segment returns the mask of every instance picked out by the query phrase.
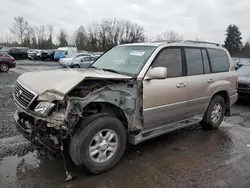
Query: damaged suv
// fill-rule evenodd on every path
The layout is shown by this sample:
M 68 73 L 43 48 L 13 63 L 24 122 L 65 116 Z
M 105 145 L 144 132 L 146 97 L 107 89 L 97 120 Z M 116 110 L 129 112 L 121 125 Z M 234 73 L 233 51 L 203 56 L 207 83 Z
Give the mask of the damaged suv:
M 24 73 L 17 80 L 14 88 L 13 95 L 18 108 L 14 116 L 18 128 L 22 134 L 41 150 L 42 149 L 51 154 L 55 154 L 59 150 L 67 149 L 73 162 L 77 165 L 86 167 L 89 171 L 95 174 L 103 172 L 110 169 L 118 163 L 124 153 L 127 143 L 137 144 L 144 141 L 184 127 L 200 123 L 205 129 L 214 129 L 219 127 L 225 115 L 229 117 L 231 105 L 237 101 L 237 76 L 229 54 L 227 50 L 217 45 L 206 44 L 188 41 L 177 43 L 141 43 L 121 45 L 114 47 L 99 58 L 87 69 L 66 69 Z

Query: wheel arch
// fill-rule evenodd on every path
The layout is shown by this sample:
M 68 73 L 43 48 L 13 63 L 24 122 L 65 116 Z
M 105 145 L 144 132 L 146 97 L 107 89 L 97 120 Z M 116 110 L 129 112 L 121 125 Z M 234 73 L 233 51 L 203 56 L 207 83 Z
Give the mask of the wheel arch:
M 114 104 L 107 102 L 90 102 L 83 110 L 84 112 L 88 111 L 93 112 L 93 110 L 97 112 L 98 113 L 104 113 L 109 114 L 115 117 L 120 120 L 123 124 L 126 130 L 128 130 L 128 119 L 125 114 L 125 113 L 121 108 Z
M 213 95 L 210 101 L 211 102 L 215 96 L 220 96 L 224 99 L 225 103 L 225 107 L 226 107 L 225 111 L 225 115 L 228 116 L 230 115 L 230 101 L 228 92 L 225 90 L 221 90 L 223 91 L 219 91 L 214 94 Z

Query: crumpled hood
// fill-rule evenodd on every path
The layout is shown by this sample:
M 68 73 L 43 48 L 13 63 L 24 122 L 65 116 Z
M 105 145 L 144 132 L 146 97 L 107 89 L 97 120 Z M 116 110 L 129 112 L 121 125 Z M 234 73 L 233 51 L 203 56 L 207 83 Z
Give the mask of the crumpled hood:
M 33 91 L 39 95 L 41 95 L 47 92 L 54 93 L 56 93 L 60 95 L 64 95 L 68 93 L 73 88 L 80 83 L 83 79 L 88 78 L 92 78 L 115 79 L 131 79 L 132 77 L 127 76 L 110 72 L 106 71 L 89 68 L 90 69 L 65 69 L 45 71 L 35 72 L 31 72 L 25 73 L 20 76 L 19 75 L 18 81 L 23 85 L 29 89 Z

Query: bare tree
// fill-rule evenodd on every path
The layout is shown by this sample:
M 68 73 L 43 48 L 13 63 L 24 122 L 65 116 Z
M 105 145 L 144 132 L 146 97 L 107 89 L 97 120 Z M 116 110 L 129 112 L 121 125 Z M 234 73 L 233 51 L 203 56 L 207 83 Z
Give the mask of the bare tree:
M 24 38 L 29 27 L 29 25 L 27 21 L 25 20 L 24 19 L 22 16 L 17 16 L 19 17 L 14 17 L 14 22 L 11 29 L 10 30 L 18 39 L 21 44 L 23 44 L 24 40 Z
M 145 41 L 145 36 L 144 34 L 145 32 L 143 27 L 136 23 L 134 23 L 130 21 L 121 21 L 122 29 L 122 33 L 120 41 L 120 43 L 132 43 L 141 42 Z
M 34 35 L 34 31 L 32 27 L 28 27 L 27 32 L 25 33 L 23 45 L 26 47 L 30 47 L 31 46 L 32 36 Z
M 42 26 L 35 26 L 34 30 L 35 32 L 35 34 L 37 38 L 38 47 L 42 49 L 45 48 L 46 31 L 46 27 L 41 25 Z
M 62 46 L 67 46 L 68 44 L 68 36 L 67 32 L 63 29 L 61 29 L 58 36 L 59 45 Z
M 86 48 L 87 42 L 87 33 L 84 27 L 82 26 L 80 26 L 77 30 L 74 35 L 75 35 L 74 38 L 75 45 L 76 45 L 78 49 L 83 50 Z
M 99 32 L 99 26 L 97 22 L 93 22 L 87 29 L 88 35 L 88 41 L 87 50 L 90 50 L 95 51 L 99 49 L 99 40 L 98 36 Z
M 162 33 L 156 37 L 157 42 L 158 41 L 167 40 L 171 42 L 183 40 L 184 39 L 183 35 L 182 35 L 177 32 L 173 30 L 169 30 L 171 31 L 167 31 Z
M 47 28 L 49 37 L 48 38 L 48 42 L 51 42 L 51 44 L 53 40 L 54 28 L 52 25 L 48 25 Z

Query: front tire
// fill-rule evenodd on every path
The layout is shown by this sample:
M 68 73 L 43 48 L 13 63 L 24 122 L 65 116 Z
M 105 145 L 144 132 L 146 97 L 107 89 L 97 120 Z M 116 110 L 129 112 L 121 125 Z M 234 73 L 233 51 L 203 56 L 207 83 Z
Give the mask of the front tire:
M 201 123 L 204 129 L 210 130 L 213 129 L 217 129 L 221 124 L 224 118 L 225 112 L 225 100 L 219 95 L 218 95 L 214 97 L 210 103 L 208 108 L 204 116 L 202 123 Z
M 90 172 L 94 174 L 98 174 L 108 170 L 114 167 L 120 160 L 124 153 L 126 147 L 127 141 L 127 135 L 124 126 L 121 121 L 114 117 L 107 114 L 98 114 L 85 118 L 79 121 L 78 127 L 70 141 L 69 152 L 72 159 L 75 164 L 79 166 L 83 166 L 87 168 Z

